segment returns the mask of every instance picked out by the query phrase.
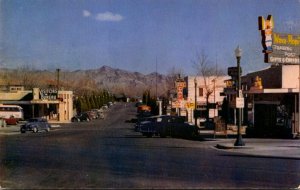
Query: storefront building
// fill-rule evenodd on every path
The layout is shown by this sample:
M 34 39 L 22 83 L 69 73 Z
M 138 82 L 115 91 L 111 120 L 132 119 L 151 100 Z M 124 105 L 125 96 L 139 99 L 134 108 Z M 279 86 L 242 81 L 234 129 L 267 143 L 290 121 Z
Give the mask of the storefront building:
M 24 115 L 24 119 L 35 117 L 42 117 L 46 118 L 50 122 L 69 122 L 73 116 L 73 92 L 71 91 L 58 90 L 53 88 L 44 89 L 34 88 L 31 90 L 26 90 L 21 86 L 12 86 L 4 88 L 0 92 L 0 104 L 18 105 L 23 108 Z
M 299 65 L 281 65 L 279 66 L 271 66 L 270 68 L 248 74 L 242 77 L 243 94 L 245 98 L 244 121 L 248 126 L 248 135 L 258 137 L 268 137 L 291 138 L 296 137 L 299 133 L 298 115 L 299 115 Z

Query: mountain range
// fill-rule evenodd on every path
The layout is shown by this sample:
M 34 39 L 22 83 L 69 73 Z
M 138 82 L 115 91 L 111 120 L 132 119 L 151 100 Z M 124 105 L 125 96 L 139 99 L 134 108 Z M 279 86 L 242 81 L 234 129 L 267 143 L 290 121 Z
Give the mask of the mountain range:
M 114 68 L 107 66 L 102 66 L 101 68 L 92 70 L 84 70 L 86 71 L 79 70 L 68 73 L 71 74 L 69 77 L 74 79 L 75 82 L 77 78 L 90 81 L 94 83 L 92 86 L 99 88 L 107 89 L 113 93 L 118 94 L 123 93 L 130 96 L 141 96 L 144 91 L 150 90 L 151 94 L 159 96 L 166 94 L 171 87 L 172 81 L 172 77 L 164 75 L 157 73 L 144 74 L 137 72 L 132 72 L 124 70 Z
M 44 88 L 48 86 L 56 86 L 58 85 L 66 90 L 73 90 L 76 95 L 87 91 L 99 90 L 104 89 L 109 91 L 114 94 L 124 94 L 128 96 L 141 96 L 146 90 L 150 90 L 151 96 L 159 96 L 166 95 L 168 91 L 174 86 L 174 75 L 165 75 L 154 72 L 149 74 L 144 74 L 137 72 L 132 72 L 107 66 L 103 66 L 97 69 L 69 71 L 59 70 L 54 71 L 42 70 L 36 70 L 27 68 L 11 69 L 1 69 L 0 72 L 2 85 L 12 84 L 17 85 L 22 85 L 29 89 L 35 87 Z

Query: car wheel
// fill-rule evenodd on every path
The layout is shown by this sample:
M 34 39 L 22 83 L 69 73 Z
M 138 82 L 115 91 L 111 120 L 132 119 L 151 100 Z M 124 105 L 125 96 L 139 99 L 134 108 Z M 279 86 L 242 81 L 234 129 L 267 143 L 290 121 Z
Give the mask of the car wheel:
M 162 139 L 163 138 L 167 137 L 167 132 L 165 128 L 161 128 L 159 131 L 159 135 Z
M 26 131 L 23 127 L 20 131 L 22 132 L 20 133 L 26 133 Z
M 146 136 L 149 138 L 150 138 L 154 135 L 152 133 L 148 133 Z
M 37 133 L 38 131 L 37 127 L 34 127 L 33 129 L 33 133 Z
M 48 132 L 50 131 L 50 128 L 48 126 L 45 131 Z
M 165 132 L 163 132 L 159 133 L 159 134 L 161 138 L 165 138 L 166 136 Z

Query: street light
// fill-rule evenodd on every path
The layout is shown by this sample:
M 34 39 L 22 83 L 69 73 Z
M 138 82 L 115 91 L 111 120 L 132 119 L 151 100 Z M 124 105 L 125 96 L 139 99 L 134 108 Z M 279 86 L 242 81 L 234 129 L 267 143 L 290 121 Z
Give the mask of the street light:
M 215 118 L 216 114 L 215 112 L 217 108 L 216 103 L 216 97 L 215 90 L 216 92 L 216 87 L 215 82 L 216 84 L 216 79 L 215 77 L 212 81 L 214 85 L 213 87 L 214 97 L 214 105 L 215 103 L 214 110 L 214 116 Z
M 194 107 L 195 105 L 194 110 L 194 114 L 195 126 L 197 126 L 197 118 L 196 114 L 197 102 L 197 79 L 195 76 L 194 80 L 195 90 L 195 100 L 194 105 L 195 103 Z
M 235 49 L 235 54 L 237 61 L 238 79 L 238 87 L 236 93 L 236 97 L 239 98 L 240 98 L 241 90 L 241 74 L 240 61 L 242 53 L 242 51 L 239 46 Z M 242 139 L 241 130 L 241 108 L 237 108 L 238 118 L 238 133 L 236 141 L 234 145 L 235 146 L 244 146 L 245 144 Z

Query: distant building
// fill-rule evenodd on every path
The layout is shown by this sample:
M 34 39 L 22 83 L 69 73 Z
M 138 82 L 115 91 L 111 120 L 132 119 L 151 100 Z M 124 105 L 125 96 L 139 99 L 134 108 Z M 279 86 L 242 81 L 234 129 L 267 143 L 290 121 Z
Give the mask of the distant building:
M 196 106 L 196 110 L 198 110 L 201 118 L 198 119 L 198 125 L 200 121 L 205 119 L 208 113 L 209 118 L 213 118 L 220 115 L 221 108 L 225 95 L 222 94 L 226 85 L 224 81 L 230 78 L 227 76 L 213 76 L 205 78 L 201 76 L 188 76 L 184 78 L 186 83 L 185 102 L 185 108 L 187 116 L 189 122 L 194 122 L 194 110 Z M 212 92 L 207 99 L 208 90 Z M 206 107 L 209 106 L 209 113 L 206 112 Z M 208 106 L 207 104 L 208 101 Z
M 21 86 L 11 86 L 4 88 L 2 86 L 0 93 L 0 103 L 3 104 L 18 105 L 22 107 L 24 112 L 24 120 L 33 117 L 42 117 L 47 118 L 51 122 L 69 122 L 73 116 L 73 91 L 68 91 L 58 90 L 53 88 L 49 88 L 45 89 L 34 88 L 31 90 L 26 90 Z

